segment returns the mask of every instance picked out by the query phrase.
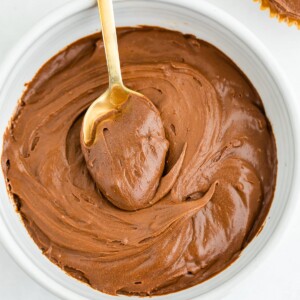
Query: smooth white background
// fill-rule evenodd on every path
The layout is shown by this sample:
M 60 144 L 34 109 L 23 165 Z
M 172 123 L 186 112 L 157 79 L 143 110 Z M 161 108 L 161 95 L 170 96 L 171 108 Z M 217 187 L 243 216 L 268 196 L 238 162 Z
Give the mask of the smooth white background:
M 293 300 L 300 300 L 300 202 L 295 208 L 293 216 L 287 225 L 287 229 L 279 242 L 262 264 L 244 280 L 221 299 L 229 300 L 233 299 L 280 300 L 284 299 Z M 270 19 L 266 11 L 260 11 L 258 4 L 248 0 L 194 0 L 198 1 L 206 1 L 212 3 L 226 11 L 245 25 L 264 43 L 277 60 L 288 77 L 300 102 L 300 30 L 279 23 L 274 19 Z M 71 0 L 0 0 L 0 69 L 1 62 L 20 37 L 30 29 L 35 23 L 52 10 Z M 54 296 L 34 282 L 30 277 L 21 270 L 6 252 L 0 242 L 0 300 L 59 300 Z

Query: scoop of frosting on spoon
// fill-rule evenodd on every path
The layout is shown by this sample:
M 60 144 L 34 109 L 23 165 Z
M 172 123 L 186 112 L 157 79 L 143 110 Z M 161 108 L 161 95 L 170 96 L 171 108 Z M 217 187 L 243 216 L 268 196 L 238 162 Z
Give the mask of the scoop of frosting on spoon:
M 122 79 L 115 26 L 112 4 L 112 0 L 98 0 L 98 4 L 102 27 L 102 32 L 109 74 L 109 89 L 91 104 L 84 117 L 81 135 L 81 146 L 90 173 L 102 193 L 116 206 L 125 210 L 137 210 L 151 205 L 156 202 L 170 190 L 178 175 L 183 161 L 186 146 L 185 145 L 181 156 L 168 175 L 161 179 L 164 168 L 166 155 L 169 147 L 169 143 L 165 136 L 164 128 L 159 112 L 152 102 L 143 95 L 124 86 Z

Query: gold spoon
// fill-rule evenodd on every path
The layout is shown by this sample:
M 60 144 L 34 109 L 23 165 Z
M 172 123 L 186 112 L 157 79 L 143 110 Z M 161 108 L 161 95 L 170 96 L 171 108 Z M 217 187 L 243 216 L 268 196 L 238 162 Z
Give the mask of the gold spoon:
M 124 86 L 121 73 L 116 31 L 115 24 L 112 2 L 112 0 L 98 0 L 98 6 L 102 28 L 102 33 L 106 56 L 109 76 L 109 87 L 101 96 L 94 101 L 88 109 L 84 117 L 82 131 L 83 129 L 83 139 L 85 144 L 89 145 L 93 144 L 95 137 L 97 121 L 101 119 L 102 116 L 106 115 L 110 112 L 119 108 L 129 97 L 132 94 L 146 98 L 143 95 Z
M 82 152 L 87 163 L 87 168 L 102 194 L 113 204 L 123 210 L 133 211 L 151 206 L 165 196 L 170 190 L 179 174 L 184 159 L 186 148 L 186 143 L 179 158 L 168 174 L 162 177 L 169 143 L 166 138 L 163 123 L 159 112 L 152 102 L 145 96 L 124 86 L 121 74 L 116 32 L 112 4 L 112 0 L 98 0 L 98 5 L 102 26 L 102 34 L 106 55 L 109 77 L 109 87 L 88 109 L 84 117 L 82 126 L 81 139 Z

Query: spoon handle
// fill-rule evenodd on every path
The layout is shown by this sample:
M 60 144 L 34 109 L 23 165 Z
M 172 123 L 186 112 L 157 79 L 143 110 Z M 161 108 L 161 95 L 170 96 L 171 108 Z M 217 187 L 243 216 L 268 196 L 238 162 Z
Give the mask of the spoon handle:
M 106 56 L 108 68 L 109 78 L 109 85 L 111 89 L 115 85 L 119 85 L 123 86 L 120 64 L 116 31 L 113 8 L 112 0 L 98 0 L 98 7 L 101 21 L 103 38 Z

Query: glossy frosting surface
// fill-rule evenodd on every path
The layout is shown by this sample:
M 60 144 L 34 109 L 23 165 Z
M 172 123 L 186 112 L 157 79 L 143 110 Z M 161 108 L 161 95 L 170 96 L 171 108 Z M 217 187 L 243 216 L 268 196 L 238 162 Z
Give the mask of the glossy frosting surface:
M 115 207 L 99 190 L 89 172 L 80 144 L 80 132 L 83 115 L 91 103 L 107 89 L 108 79 L 103 44 L 99 34 L 87 37 L 74 43 L 55 56 L 40 69 L 22 97 L 4 137 L 2 168 L 6 178 L 8 189 L 14 200 L 30 235 L 48 258 L 70 274 L 103 292 L 111 294 L 119 293 L 145 295 L 170 293 L 198 284 L 226 268 L 239 254 L 261 227 L 271 203 L 275 186 L 277 168 L 276 149 L 271 127 L 265 115 L 261 99 L 249 81 L 234 63 L 215 47 L 192 36 L 157 28 L 143 27 L 118 29 L 118 36 L 124 83 L 130 88 L 147 96 L 159 111 L 167 141 L 163 147 L 168 147 L 164 169 L 154 172 L 157 179 L 150 194 L 159 196 L 147 208 L 131 211 Z M 112 134 L 108 143 L 117 147 L 133 148 L 133 153 L 129 153 L 127 161 L 114 161 L 116 167 L 113 173 L 105 169 L 105 161 L 101 162 L 98 173 L 115 174 L 121 182 L 127 178 L 122 172 L 122 162 L 130 170 L 130 162 L 135 161 L 138 170 L 143 159 L 130 159 L 130 155 L 134 155 L 134 146 Z M 137 119 L 129 118 L 127 122 L 134 132 Z M 114 179 L 107 176 L 107 186 Z M 138 153 L 151 154 L 148 149 Z M 159 186 L 164 185 L 164 191 L 159 191 Z M 151 169 L 149 159 L 146 165 Z

